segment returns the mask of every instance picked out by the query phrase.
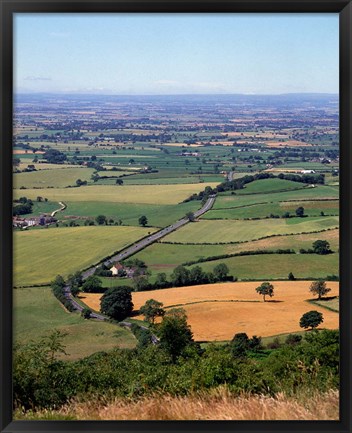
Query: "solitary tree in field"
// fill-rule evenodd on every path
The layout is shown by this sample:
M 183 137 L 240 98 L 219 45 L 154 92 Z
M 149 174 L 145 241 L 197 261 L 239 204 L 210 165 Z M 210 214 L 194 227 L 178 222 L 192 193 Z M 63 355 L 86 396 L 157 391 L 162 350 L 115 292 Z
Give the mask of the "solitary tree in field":
M 326 287 L 326 282 L 322 280 L 320 280 L 312 282 L 309 289 L 312 294 L 317 295 L 319 300 L 325 295 L 329 292 L 331 291 L 331 289 Z
M 313 329 L 323 322 L 323 314 L 317 311 L 313 310 L 302 315 L 302 316 L 299 323 L 300 327 L 305 329 L 309 328 Z
M 117 180 L 116 178 L 116 184 L 118 185 L 122 185 L 123 184 L 123 180 L 118 178 Z
M 303 217 L 304 213 L 304 208 L 301 206 L 297 208 L 295 212 L 296 214 L 296 216 L 301 217 Z
M 325 240 L 318 240 L 313 243 L 313 249 L 314 253 L 322 255 L 328 254 L 332 253 L 329 242 Z
M 294 281 L 296 279 L 291 271 L 288 275 L 288 279 L 292 281 Z
M 263 296 L 264 301 L 265 303 L 265 296 L 267 296 L 272 297 L 274 294 L 274 287 L 271 283 L 267 282 L 263 282 L 260 286 L 256 288 L 256 290 L 259 294 Z
M 164 304 L 153 299 L 150 299 L 146 301 L 146 302 L 140 309 L 140 313 L 144 315 L 146 320 L 151 323 L 154 324 L 155 318 L 158 317 L 163 317 L 165 314 L 165 310 L 162 308 Z
M 140 217 L 139 220 L 139 224 L 143 226 L 144 227 L 148 224 L 148 220 L 146 216 L 144 215 Z

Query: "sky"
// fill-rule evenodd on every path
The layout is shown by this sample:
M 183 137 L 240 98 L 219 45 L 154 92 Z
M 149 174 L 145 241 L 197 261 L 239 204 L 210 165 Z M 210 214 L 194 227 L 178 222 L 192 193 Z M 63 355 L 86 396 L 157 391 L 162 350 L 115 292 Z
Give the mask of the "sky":
M 131 13 L 99 14 L 17 13 L 14 22 L 14 93 L 35 93 L 40 92 L 63 93 L 132 94 L 232 94 L 339 93 L 339 58 L 338 47 L 339 35 L 338 14 L 241 14 L 237 13 L 197 14 L 149 14 Z

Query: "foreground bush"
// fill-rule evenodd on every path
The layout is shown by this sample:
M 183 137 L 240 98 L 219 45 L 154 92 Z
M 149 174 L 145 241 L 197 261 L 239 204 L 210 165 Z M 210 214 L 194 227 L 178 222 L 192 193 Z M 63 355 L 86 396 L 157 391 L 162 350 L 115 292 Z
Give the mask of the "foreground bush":
M 117 349 L 109 353 L 100 352 L 75 362 L 65 362 L 57 359 L 57 353 L 63 353 L 62 336 L 56 333 L 38 343 L 17 347 L 14 353 L 14 395 L 15 407 L 27 409 L 59 408 L 74 397 L 88 402 L 98 395 L 102 398 L 139 397 L 160 393 L 175 396 L 188 395 L 193 392 L 209 391 L 225 384 L 232 395 L 239 395 L 244 393 L 273 396 L 282 391 L 288 396 L 303 392 L 307 393 L 322 392 L 339 388 L 339 332 L 325 330 L 320 332 L 308 332 L 303 340 L 293 345 L 285 345 L 275 350 L 262 350 L 257 347 L 255 351 L 250 350 L 238 357 L 230 344 L 223 346 L 210 345 L 203 351 L 197 343 L 191 342 L 182 350 L 182 354 L 175 359 L 175 353 L 170 353 L 159 345 L 150 344 L 135 350 Z

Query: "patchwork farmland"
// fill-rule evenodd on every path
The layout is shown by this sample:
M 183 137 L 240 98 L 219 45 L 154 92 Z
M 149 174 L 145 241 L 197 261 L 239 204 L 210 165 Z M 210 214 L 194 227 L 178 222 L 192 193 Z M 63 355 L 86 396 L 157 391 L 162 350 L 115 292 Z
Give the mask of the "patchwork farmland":
M 13 258 L 14 340 L 21 354 L 54 341 L 65 346 L 67 354 L 58 353 L 58 368 L 67 368 L 60 377 L 66 378 L 64 396 L 70 379 L 77 376 L 70 398 L 82 393 L 95 391 L 96 395 L 138 398 L 153 391 L 173 395 L 212 390 L 218 386 L 227 386 L 230 393 L 247 393 L 292 392 L 292 383 L 301 383 L 304 391 L 337 389 L 336 371 L 324 364 L 326 352 L 333 366 L 338 352 L 339 304 L 339 160 L 337 101 L 301 95 L 299 102 L 289 96 L 256 100 L 238 96 L 131 97 L 73 96 L 66 99 L 24 95 L 16 103 L 13 166 Z M 283 114 L 282 103 L 290 114 Z

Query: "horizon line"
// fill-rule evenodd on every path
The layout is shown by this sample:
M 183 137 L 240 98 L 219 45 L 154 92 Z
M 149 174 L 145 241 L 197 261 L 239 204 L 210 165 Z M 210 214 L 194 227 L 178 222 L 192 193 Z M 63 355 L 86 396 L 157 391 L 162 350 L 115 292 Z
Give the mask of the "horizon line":
M 13 96 L 32 95 L 45 95 L 80 96 L 86 95 L 93 96 L 132 96 L 130 97 L 139 96 L 206 96 L 275 96 L 298 95 L 324 95 L 339 96 L 339 92 L 294 92 L 272 93 L 169 93 L 165 94 L 155 93 L 131 93 L 127 94 L 121 93 L 107 93 L 85 92 L 70 92 L 58 91 L 54 92 L 50 91 L 45 91 L 43 92 L 13 92 Z

